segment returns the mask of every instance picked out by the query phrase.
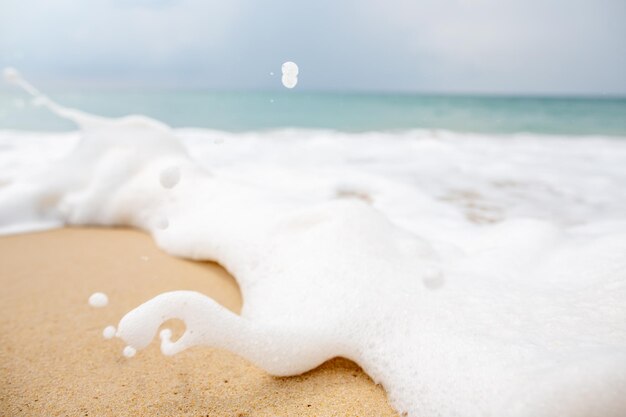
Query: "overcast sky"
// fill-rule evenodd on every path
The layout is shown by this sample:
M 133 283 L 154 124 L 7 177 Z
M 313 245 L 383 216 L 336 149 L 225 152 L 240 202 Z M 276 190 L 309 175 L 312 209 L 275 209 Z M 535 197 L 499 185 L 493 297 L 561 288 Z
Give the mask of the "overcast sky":
M 626 95 L 626 0 L 190 0 L 0 0 L 0 66 L 13 65 L 33 80 L 48 84 L 150 87 L 198 87 L 231 90 L 266 90 L 280 88 L 280 65 L 288 59 L 300 65 L 299 90 L 348 90 L 549 94 L 597 94 Z

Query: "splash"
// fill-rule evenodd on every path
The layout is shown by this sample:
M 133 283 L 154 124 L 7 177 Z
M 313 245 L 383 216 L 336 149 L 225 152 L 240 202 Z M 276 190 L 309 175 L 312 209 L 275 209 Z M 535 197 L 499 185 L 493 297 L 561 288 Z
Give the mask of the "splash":
M 104 293 L 100 292 L 96 292 L 91 295 L 88 300 L 90 306 L 97 308 L 101 308 L 107 306 L 108 304 L 108 296 Z
M 245 301 L 240 317 L 199 292 L 177 291 L 160 294 L 124 315 L 114 334 L 125 341 L 124 357 L 133 357 L 158 337 L 164 354 L 171 355 L 197 345 L 221 347 L 237 353 L 276 376 L 302 373 L 337 355 L 352 359 L 386 390 L 393 407 L 412 416 L 433 415 L 493 416 L 625 415 L 626 409 L 626 228 L 622 205 L 626 143 L 593 138 L 559 142 L 543 138 L 505 139 L 377 135 L 335 136 L 323 133 L 286 139 L 274 131 L 263 136 L 243 135 L 215 147 L 209 133 L 187 132 L 186 147 L 171 128 L 140 115 L 111 120 L 68 109 L 44 98 L 45 106 L 80 125 L 80 135 L 62 156 L 51 158 L 36 172 L 26 163 L 0 190 L 0 229 L 13 230 L 41 225 L 84 224 L 133 226 L 150 232 L 159 246 L 172 255 L 219 262 L 237 278 Z M 498 215 L 481 225 L 471 219 L 485 202 L 498 203 Z M 169 319 L 181 319 L 187 327 L 181 338 L 172 341 L 172 331 L 160 328 Z M 36 97 L 44 97 L 11 70 L 7 76 Z M 593 181 L 580 173 L 595 172 Z M 433 175 L 445 167 L 449 175 Z
M 298 76 L 299 70 L 298 66 L 293 62 L 290 61 L 283 63 L 281 68 L 282 74 L 281 80 L 283 84 L 286 88 L 292 89 L 297 85 L 298 81 Z
M 131 358 L 135 356 L 137 352 L 136 349 L 131 346 L 126 346 L 123 350 L 123 355 L 128 358 Z
M 110 339 L 114 338 L 116 334 L 116 330 L 115 326 L 111 325 L 108 326 L 104 328 L 102 334 L 105 339 Z

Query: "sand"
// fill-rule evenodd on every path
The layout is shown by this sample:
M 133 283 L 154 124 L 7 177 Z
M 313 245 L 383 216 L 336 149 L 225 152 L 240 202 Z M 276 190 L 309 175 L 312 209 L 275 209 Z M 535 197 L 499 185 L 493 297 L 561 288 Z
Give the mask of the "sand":
M 157 341 L 130 360 L 122 356 L 123 342 L 117 339 L 105 340 L 101 331 L 108 325 L 117 323 L 124 313 L 163 291 L 182 289 L 196 290 L 208 295 L 236 313 L 241 309 L 242 299 L 235 280 L 216 263 L 194 262 L 171 257 L 158 249 L 149 236 L 138 231 L 125 229 L 73 228 L 5 237 L 0 237 L 0 307 L 3 319 L 0 324 L 0 416 L 396 416 L 381 389 L 353 362 L 338 357 L 303 375 L 286 378 L 273 377 L 241 358 L 226 351 L 210 348 L 194 348 L 172 357 L 165 357 L 159 351 Z M 97 290 L 109 295 L 109 305 L 98 309 L 89 306 L 87 300 Z

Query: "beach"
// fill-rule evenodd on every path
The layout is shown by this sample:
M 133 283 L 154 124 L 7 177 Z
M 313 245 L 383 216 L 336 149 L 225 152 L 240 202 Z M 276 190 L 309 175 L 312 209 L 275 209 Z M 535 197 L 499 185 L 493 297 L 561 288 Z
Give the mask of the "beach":
M 61 133 L 0 130 L 0 223 L 4 314 L 2 366 L 4 410 L 23 415 L 389 415 L 395 412 L 412 416 L 623 416 L 626 412 L 625 302 L 626 298 L 625 143 L 619 137 L 460 133 L 438 129 L 355 133 L 299 129 L 240 132 L 172 128 L 158 120 L 136 114 L 112 119 L 62 105 L 42 94 L 11 68 L 4 76 L 34 96 L 39 104 L 78 127 L 78 131 Z M 62 229 L 69 226 L 102 229 Z
M 0 417 L 96 416 L 281 417 L 626 417 L 626 57 L 621 53 L 626 35 L 626 1 L 556 2 L 527 1 L 371 2 L 239 2 L 126 0 L 90 2 L 0 1 L 0 312 Z
M 165 291 L 188 289 L 208 295 L 231 311 L 238 312 L 243 303 L 236 281 L 216 263 L 190 261 L 170 256 L 161 251 L 146 233 L 129 229 L 67 228 L 57 230 L 0 237 L 0 306 L 4 320 L 0 321 L 0 411 L 7 416 L 295 416 L 393 416 L 397 415 L 387 402 L 384 390 L 378 386 L 354 363 L 345 359 L 334 359 L 305 374 L 291 377 L 273 377 L 241 358 L 227 351 L 208 347 L 196 347 L 170 357 L 162 356 L 156 341 L 132 358 L 122 356 L 123 343 L 120 339 L 105 340 L 101 333 L 107 325 L 116 325 L 120 317 L 135 306 Z M 86 300 L 97 290 L 109 295 L 109 304 L 102 308 L 91 307 Z M 173 326 L 180 333 L 181 325 Z

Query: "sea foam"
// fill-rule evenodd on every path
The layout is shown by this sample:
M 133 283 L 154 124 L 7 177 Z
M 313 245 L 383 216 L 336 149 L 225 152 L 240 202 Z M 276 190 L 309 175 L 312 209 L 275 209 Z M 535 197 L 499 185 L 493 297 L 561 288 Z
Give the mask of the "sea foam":
M 285 131 L 235 134 L 195 130 L 174 131 L 161 123 L 138 115 L 113 120 L 65 108 L 44 97 L 41 101 L 54 112 L 77 123 L 81 132 L 64 134 L 0 132 L 0 228 L 5 233 L 71 224 L 124 225 L 145 229 L 168 254 L 218 262 L 236 277 L 245 300 L 240 317 L 199 292 L 177 291 L 161 294 L 127 313 L 116 327 L 116 336 L 125 341 L 124 356 L 131 357 L 154 340 L 162 324 L 173 317 L 184 321 L 187 329 L 177 341 L 167 328 L 159 333 L 163 354 L 174 354 L 196 344 L 227 348 L 277 376 L 302 373 L 337 355 L 352 359 L 386 390 L 393 407 L 412 416 L 625 416 L 626 410 L 626 142 L 619 139 L 542 137 L 525 135 L 495 137 L 427 131 L 351 134 L 315 131 Z M 41 94 L 12 71 L 9 78 L 41 98 Z

